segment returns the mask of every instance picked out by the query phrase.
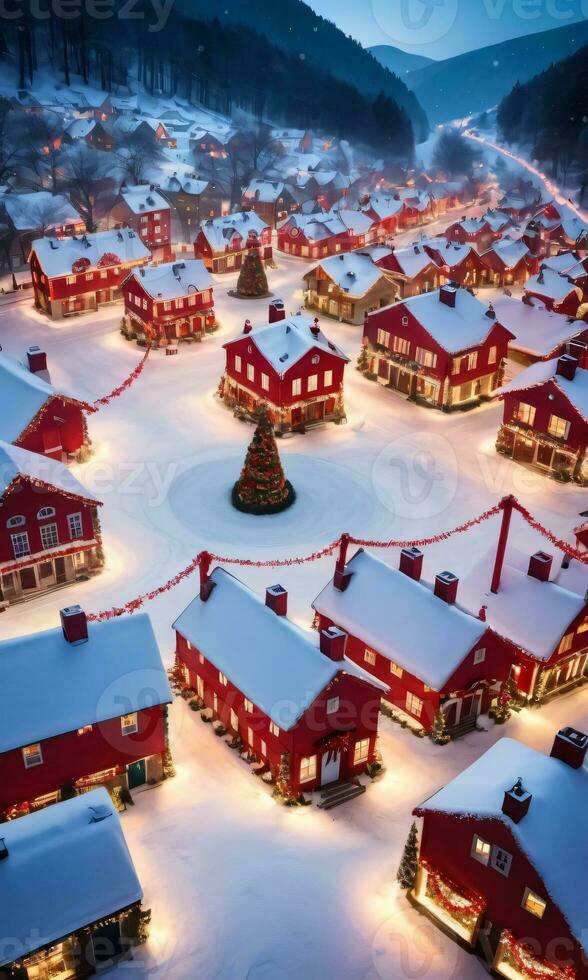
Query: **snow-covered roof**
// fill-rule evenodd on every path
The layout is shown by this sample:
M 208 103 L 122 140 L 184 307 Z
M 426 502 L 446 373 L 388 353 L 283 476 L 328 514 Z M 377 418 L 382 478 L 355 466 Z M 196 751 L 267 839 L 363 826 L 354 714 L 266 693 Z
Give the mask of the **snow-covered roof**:
M 309 635 L 285 617 L 279 616 L 264 603 L 262 599 L 224 569 L 217 567 L 210 576 L 215 585 L 206 603 L 197 596 L 180 615 L 172 627 L 192 644 L 247 697 L 282 729 L 290 730 L 332 680 L 340 673 L 347 673 L 373 685 L 374 681 L 368 673 L 348 659 L 336 662 L 321 653 L 315 644 L 315 635 Z M 376 681 L 375 686 L 388 689 Z
M 513 269 L 529 254 L 529 250 L 523 241 L 518 240 L 514 241 L 505 238 L 495 241 L 491 247 L 482 255 L 487 255 L 491 252 L 495 254 L 507 269 Z
M 571 320 L 566 316 L 550 311 L 538 300 L 532 301 L 533 305 L 509 297 L 500 297 L 493 303 L 498 321 L 513 334 L 515 339 L 509 344 L 511 348 L 540 358 L 549 357 L 556 349 L 588 328 L 588 324 L 578 320 Z
M 74 224 L 78 224 L 84 221 L 71 203 L 68 197 L 64 195 L 53 195 L 45 191 L 38 191 L 31 193 L 15 193 L 7 194 L 2 198 L 2 202 L 15 228 L 20 231 L 34 230 Z
M 0 441 L 0 497 L 17 477 L 40 482 L 54 489 L 63 491 L 85 500 L 97 502 L 97 498 L 79 482 L 68 467 L 61 463 L 46 456 L 31 452 L 4 441 Z
M 581 300 L 581 290 L 576 286 L 566 277 L 548 267 L 542 267 L 539 273 L 529 278 L 524 287 L 525 291 L 529 293 L 535 293 L 539 295 L 550 299 L 556 302 L 560 302 L 566 299 L 572 293 L 576 294 Z
M 435 595 L 432 588 L 424 582 L 417 582 L 361 549 L 346 565 L 353 574 L 344 592 L 337 590 L 331 580 L 315 600 L 312 606 L 342 629 L 361 638 L 362 642 L 423 681 L 436 691 L 441 690 L 487 629 L 484 623 L 455 604 L 449 604 Z
M 311 329 L 314 325 L 313 318 L 300 313 L 282 320 L 257 328 L 247 335 L 249 340 L 254 343 L 262 355 L 281 377 L 307 353 L 313 350 L 323 351 L 348 362 L 349 358 L 334 344 L 326 336 L 320 328 L 316 335 Z M 242 340 L 243 334 L 223 346 L 227 347 Z
M 90 925 L 141 900 L 143 893 L 123 833 L 119 817 L 106 790 L 102 787 L 2 825 L 2 834 L 9 854 L 0 866 L 0 886 L 2 894 L 2 934 L 10 938 L 0 952 L 0 967 L 48 944 L 68 936 L 82 927 Z
M 90 264 L 87 268 L 96 268 L 105 255 L 114 255 L 122 264 L 150 260 L 151 254 L 147 247 L 133 230 L 128 228 L 86 234 L 80 237 L 74 236 L 61 239 L 46 237 L 33 241 L 31 248 L 35 253 L 45 274 L 50 278 L 72 274 L 72 265 L 81 259 L 87 259 Z
M 547 361 L 539 361 L 531 365 L 510 381 L 497 390 L 495 394 L 500 395 L 518 391 L 524 391 L 530 388 L 542 385 L 549 381 L 557 385 L 569 401 L 584 419 L 588 421 L 588 371 L 578 367 L 572 380 L 557 374 L 558 357 Z
M 330 214 L 339 219 L 348 230 L 354 235 L 365 234 L 371 229 L 374 223 L 372 219 L 361 210 L 343 209 L 332 209 Z
M 582 221 L 578 217 L 574 216 L 575 217 L 564 218 L 561 222 L 562 227 L 566 236 L 569 241 L 575 242 L 581 239 L 586 239 L 588 236 L 588 224 Z
M 488 307 L 477 299 L 466 289 L 455 287 L 455 308 L 441 302 L 439 289 L 403 300 L 400 305 L 405 306 L 426 331 L 447 353 L 454 354 L 474 347 L 484 342 L 499 321 L 488 315 Z
M 15 359 L 0 352 L 0 439 L 10 443 L 16 440 L 48 400 L 60 396 L 73 400 L 80 400 L 73 395 L 58 389 L 30 371 Z
M 253 211 L 246 211 L 216 218 L 210 218 L 202 222 L 200 228 L 213 251 L 223 251 L 236 233 L 246 240 L 251 231 L 258 236 L 270 226 Z
M 182 192 L 188 195 L 198 196 L 202 194 L 209 185 L 209 181 L 196 178 L 194 174 L 186 174 L 179 172 L 169 174 L 152 172 L 152 179 L 157 183 L 159 188 L 164 192 L 175 193 Z
M 477 218 L 475 217 L 467 217 L 456 222 L 450 227 L 459 227 L 468 235 L 475 235 L 488 227 L 487 223 L 484 217 Z
M 486 616 L 488 625 L 539 660 L 545 661 L 551 656 L 570 624 L 581 611 L 584 605 L 584 597 L 554 581 L 542 582 L 527 573 L 529 557 L 510 548 L 502 569 L 499 591 L 493 594 L 490 589 L 496 553 L 496 548 L 490 548 L 478 561 L 460 583 L 461 602 L 474 613 L 483 605 L 487 606 Z M 585 581 L 588 589 L 588 568 L 584 567 Z
M 500 231 L 512 222 L 511 216 L 504 212 L 490 209 L 483 215 L 483 218 L 493 231 L 496 232 Z
M 349 252 L 336 255 L 322 260 L 320 266 L 326 275 L 341 289 L 348 293 L 352 297 L 362 297 L 377 283 L 384 277 L 382 270 L 372 261 L 371 257 L 360 252 Z
M 181 297 L 193 292 L 199 292 L 213 287 L 213 279 L 201 260 L 191 259 L 186 259 L 172 263 L 166 263 L 156 266 L 147 266 L 138 268 L 131 274 L 150 296 L 156 299 L 170 300 Z
M 70 138 L 75 139 L 84 139 L 96 128 L 97 122 L 93 119 L 88 119 L 80 118 L 72 121 L 67 127 L 65 131 Z
M 431 256 L 425 249 L 421 243 L 412 246 L 394 250 L 394 258 L 400 268 L 402 274 L 411 279 L 417 276 L 430 266 L 436 264 Z
M 546 257 L 542 262 L 543 268 L 548 268 L 560 274 L 568 275 L 571 269 L 577 265 L 579 261 L 579 257 L 577 253 L 570 251 L 566 251 L 553 256 Z
M 588 916 L 588 891 L 585 884 L 585 870 L 588 865 L 588 835 L 586 831 L 588 804 L 588 772 L 585 767 L 576 770 L 562 761 L 543 754 L 513 739 L 503 737 L 471 765 L 417 808 L 417 813 L 436 812 L 455 814 L 464 817 L 496 819 L 507 826 L 522 850 L 541 877 L 548 894 L 564 915 L 574 936 L 583 944 Z M 528 812 L 518 824 L 502 813 L 503 794 L 510 789 L 519 777 L 532 797 Z
M 284 183 L 280 181 L 272 181 L 255 178 L 251 180 L 248 186 L 243 193 L 243 198 L 248 201 L 258 201 L 262 203 L 275 203 L 284 192 Z
M 364 206 L 364 210 L 372 210 L 377 216 L 381 220 L 397 215 L 403 210 L 403 202 L 391 196 L 386 196 L 382 194 L 372 194 L 368 203 Z
M 429 239 L 424 239 L 416 243 L 420 247 L 429 249 L 438 254 L 444 264 L 451 268 L 466 260 L 472 253 L 477 254 L 471 243 L 460 243 L 449 241 L 441 236 Z
M 136 185 L 124 187 L 121 191 L 121 197 L 134 214 L 142 214 L 154 211 L 165 210 L 169 210 L 169 203 L 155 190 L 150 188 L 149 185 Z
M 88 641 L 74 646 L 65 639 L 61 626 L 52 629 L 0 641 L 0 688 L 6 701 L 3 707 L 3 722 L 0 728 L 0 752 L 5 752 L 73 731 L 88 724 L 98 724 L 148 707 L 171 702 L 171 691 L 149 616 L 141 613 L 88 624 Z

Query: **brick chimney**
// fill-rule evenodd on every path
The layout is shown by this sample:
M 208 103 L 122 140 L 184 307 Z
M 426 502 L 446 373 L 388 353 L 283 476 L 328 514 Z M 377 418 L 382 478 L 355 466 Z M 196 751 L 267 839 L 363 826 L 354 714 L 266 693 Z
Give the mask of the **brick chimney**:
M 204 602 L 208 601 L 216 583 L 212 581 L 209 574 L 211 562 L 211 555 L 207 552 L 202 552 L 199 557 L 200 559 L 199 564 L 200 586 L 199 598 Z
M 43 372 L 47 372 L 47 354 L 39 346 L 35 345 L 27 348 L 26 352 L 29 371 L 34 374 L 39 374 Z
M 404 574 L 416 581 L 420 581 L 424 556 L 422 551 L 415 547 L 409 547 L 401 549 L 399 565 L 399 570 Z
M 244 323 L 243 332 L 244 334 L 248 334 L 251 333 L 252 329 L 252 325 L 250 320 L 246 319 Z
M 502 812 L 518 824 L 528 812 L 532 798 L 532 795 L 523 786 L 521 777 L 519 777 L 512 788 L 505 792 L 502 807 Z
M 553 556 L 542 551 L 538 551 L 530 557 L 528 571 L 528 575 L 540 581 L 545 582 L 549 581 L 552 566 Z
M 568 380 L 574 380 L 575 375 L 578 365 L 578 359 L 568 354 L 563 354 L 558 360 L 556 372 L 556 375 L 564 378 Z
M 287 616 L 288 592 L 281 585 L 277 584 L 266 589 L 265 603 L 277 616 Z
M 60 610 L 60 617 L 63 634 L 67 642 L 72 645 L 77 645 L 88 641 L 88 630 L 86 614 L 79 605 L 74 605 Z
M 314 317 L 313 323 L 310 328 L 310 330 L 313 335 L 313 336 L 318 337 L 320 332 L 320 327 L 319 323 L 318 318 Z
M 588 747 L 588 735 L 587 735 L 569 726 L 562 729 L 556 734 L 550 754 L 552 758 L 558 759 L 575 769 L 581 769 L 584 763 Z
M 458 577 L 449 571 L 444 571 L 436 575 L 435 579 L 434 592 L 435 595 L 450 605 L 455 603 L 459 581 Z
M 456 302 L 457 288 L 452 285 L 443 285 L 439 291 L 439 301 L 450 308 L 455 308 Z
M 320 631 L 320 649 L 323 654 L 334 661 L 342 661 L 344 658 L 347 639 L 347 634 L 335 626 L 331 626 Z
M 576 359 L 580 368 L 585 369 L 588 367 L 588 343 L 576 339 L 569 342 L 569 351 L 570 356 Z

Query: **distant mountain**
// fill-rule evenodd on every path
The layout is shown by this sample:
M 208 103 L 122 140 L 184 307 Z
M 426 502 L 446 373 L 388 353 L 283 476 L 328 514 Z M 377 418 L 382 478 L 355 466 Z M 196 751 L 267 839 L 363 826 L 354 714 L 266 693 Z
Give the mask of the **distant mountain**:
M 421 55 L 416 55 L 409 53 L 390 45 L 375 45 L 368 48 L 371 53 L 385 68 L 399 76 L 435 63 L 434 60 Z
M 448 59 L 411 72 L 404 76 L 407 84 L 415 93 L 432 122 L 443 122 L 493 107 L 519 82 L 525 82 L 553 63 L 563 59 L 588 42 L 588 20 L 575 24 L 510 40 Z
M 273 45 L 287 53 L 318 66 L 323 70 L 349 83 L 365 94 L 372 97 L 382 93 L 391 98 L 406 111 L 412 122 L 417 141 L 426 138 L 428 127 L 426 116 L 416 97 L 399 78 L 382 65 L 371 53 L 329 21 L 318 15 L 301 0 L 180 0 L 176 0 L 175 9 L 190 17 L 211 21 L 216 20 L 222 25 L 233 27 L 242 24 L 265 36 Z

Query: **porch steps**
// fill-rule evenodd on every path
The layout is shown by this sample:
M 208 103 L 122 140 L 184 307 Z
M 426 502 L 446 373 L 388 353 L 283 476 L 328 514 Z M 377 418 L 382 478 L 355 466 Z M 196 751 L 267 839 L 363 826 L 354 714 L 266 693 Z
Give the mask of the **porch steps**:
M 477 723 L 477 716 L 472 715 L 451 728 L 449 733 L 453 739 L 458 738 L 476 729 Z
M 361 795 L 365 792 L 366 787 L 357 781 L 339 781 L 322 788 L 321 795 L 321 802 L 318 803 L 318 808 L 325 810 L 329 810 Z

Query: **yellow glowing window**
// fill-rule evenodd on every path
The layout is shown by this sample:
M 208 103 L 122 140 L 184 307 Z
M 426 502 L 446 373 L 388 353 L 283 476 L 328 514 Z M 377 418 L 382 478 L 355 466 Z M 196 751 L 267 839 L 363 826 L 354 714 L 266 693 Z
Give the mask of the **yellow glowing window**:
M 138 729 L 137 714 L 136 712 L 121 716 L 121 731 L 123 735 L 128 735 L 137 732 Z
M 491 851 L 491 845 L 486 841 L 474 833 L 472 844 L 472 848 L 471 853 L 474 858 L 482 864 L 487 865 L 489 862 Z
M 300 782 L 306 782 L 316 778 L 316 754 L 310 757 L 301 759 L 300 766 Z
M 538 918 L 542 918 L 546 909 L 546 902 L 539 896 L 528 888 L 526 888 L 523 899 L 522 906 L 525 910 L 529 912 Z

